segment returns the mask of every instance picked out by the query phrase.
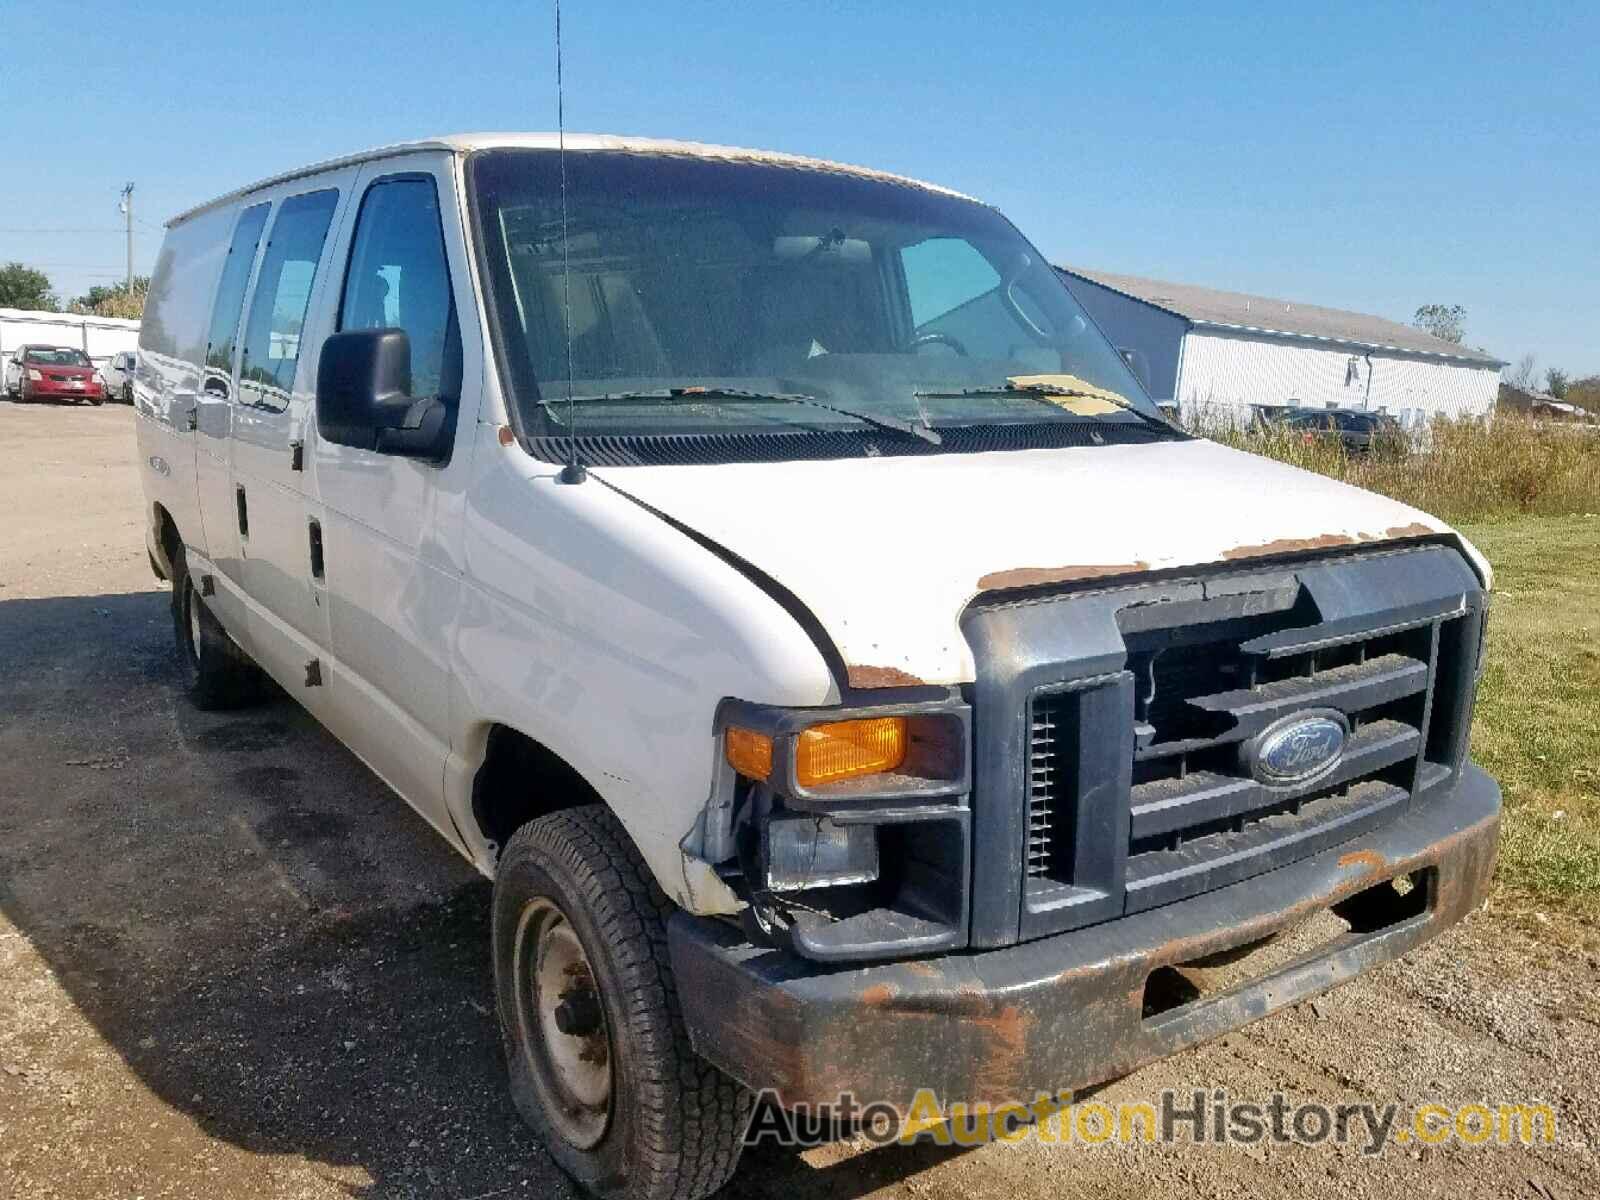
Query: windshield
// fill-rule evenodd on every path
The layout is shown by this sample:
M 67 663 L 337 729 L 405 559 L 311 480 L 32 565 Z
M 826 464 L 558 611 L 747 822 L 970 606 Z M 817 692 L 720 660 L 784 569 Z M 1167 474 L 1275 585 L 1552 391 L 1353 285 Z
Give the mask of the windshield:
M 1161 419 L 1127 366 L 1074 300 L 1056 273 L 1001 214 L 978 203 L 922 187 L 840 171 L 682 155 L 578 151 L 567 153 L 567 205 L 563 223 L 560 161 L 552 150 L 502 150 L 476 154 L 469 169 L 471 192 L 506 382 L 532 437 L 566 434 L 569 356 L 577 428 L 589 436 L 864 430 L 934 430 L 999 425 L 1148 425 Z
M 87 367 L 91 365 L 89 360 L 83 352 L 68 348 L 34 348 L 27 352 L 26 361 L 46 365 Z

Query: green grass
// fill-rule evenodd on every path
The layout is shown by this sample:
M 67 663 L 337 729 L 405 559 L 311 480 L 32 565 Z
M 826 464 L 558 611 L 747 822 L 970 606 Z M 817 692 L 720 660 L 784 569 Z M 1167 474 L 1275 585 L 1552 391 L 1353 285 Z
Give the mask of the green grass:
M 1495 900 L 1500 907 L 1523 912 L 1556 912 L 1592 924 L 1600 919 L 1600 515 L 1525 517 L 1462 529 L 1489 558 L 1496 572 L 1486 672 L 1479 696 L 1473 732 L 1473 756 L 1501 781 L 1507 802 Z

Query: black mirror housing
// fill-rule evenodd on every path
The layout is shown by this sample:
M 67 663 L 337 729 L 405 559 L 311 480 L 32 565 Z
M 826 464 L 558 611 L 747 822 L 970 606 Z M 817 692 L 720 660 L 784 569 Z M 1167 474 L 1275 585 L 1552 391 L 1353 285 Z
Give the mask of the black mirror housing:
M 441 462 L 448 457 L 451 437 L 451 407 L 440 397 L 413 398 L 409 336 L 398 327 L 372 330 L 354 330 L 333 334 L 324 342 L 318 366 L 316 396 L 318 433 L 326 441 L 376 452 Z
M 334 334 L 324 342 L 318 366 L 316 394 L 318 435 L 331 442 L 376 451 L 379 431 L 399 427 L 412 403 L 409 337 L 402 329 L 351 330 Z

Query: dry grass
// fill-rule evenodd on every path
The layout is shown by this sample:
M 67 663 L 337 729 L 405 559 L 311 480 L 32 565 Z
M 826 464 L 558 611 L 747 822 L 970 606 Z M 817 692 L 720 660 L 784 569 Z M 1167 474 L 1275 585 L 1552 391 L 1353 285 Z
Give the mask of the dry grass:
M 1403 501 L 1453 523 L 1495 521 L 1521 515 L 1557 516 L 1600 512 L 1600 430 L 1499 415 L 1491 424 L 1441 419 L 1419 437 L 1400 440 L 1370 455 L 1349 457 L 1335 438 L 1317 438 L 1308 443 L 1303 434 L 1281 430 L 1237 429 L 1221 416 L 1203 416 L 1190 422 L 1193 431 L 1226 444 L 1303 467 Z

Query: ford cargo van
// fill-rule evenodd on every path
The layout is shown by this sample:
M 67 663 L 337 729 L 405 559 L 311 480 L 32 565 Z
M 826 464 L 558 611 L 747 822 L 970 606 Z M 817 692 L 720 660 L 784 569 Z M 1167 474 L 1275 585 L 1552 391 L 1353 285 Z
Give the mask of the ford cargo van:
M 879 172 L 779 154 L 621 137 L 449 137 L 383 148 L 281 175 L 193 209 L 170 222 L 150 293 L 133 381 L 151 563 L 171 584 L 175 634 L 190 696 L 206 708 L 248 704 L 273 680 L 345 742 L 494 884 L 491 953 L 512 1101 L 574 1178 L 605 1197 L 704 1197 L 732 1176 L 755 1095 L 792 1107 L 878 1102 L 902 1111 L 922 1088 L 950 1103 L 1024 1103 L 1106 1080 L 1321 991 L 1434 936 L 1481 901 L 1495 856 L 1500 792 L 1467 756 L 1491 578 L 1482 556 L 1438 520 L 1390 500 L 1186 435 L 1168 422 L 1040 253 L 994 208 L 951 191 Z M 1315 916 L 1335 932 L 1288 955 L 1278 935 Z

